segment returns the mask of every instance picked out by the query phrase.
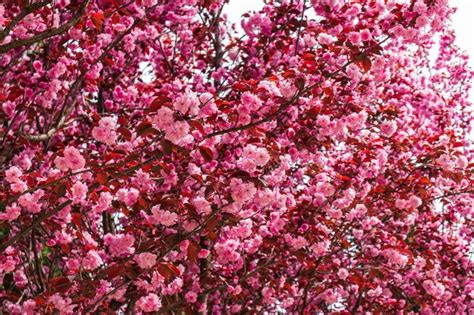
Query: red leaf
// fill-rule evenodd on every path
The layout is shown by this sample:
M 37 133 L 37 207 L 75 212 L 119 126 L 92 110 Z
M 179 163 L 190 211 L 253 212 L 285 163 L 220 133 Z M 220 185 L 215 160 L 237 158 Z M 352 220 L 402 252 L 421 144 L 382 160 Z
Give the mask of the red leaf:
M 213 159 L 213 155 L 212 150 L 207 147 L 203 146 L 199 146 L 199 149 L 200 153 L 203 157 L 206 162 L 211 162 Z
M 116 130 L 128 141 L 130 141 L 132 137 L 132 133 L 131 132 L 128 128 L 122 127 L 121 127 Z
M 365 72 L 368 72 L 371 68 L 372 63 L 371 62 L 370 58 L 366 56 L 362 56 L 357 63 L 360 68 Z
M 170 263 L 160 263 L 157 268 L 158 272 L 167 280 L 169 280 L 174 277 L 179 275 L 180 274 L 179 269 L 172 264 Z
M 200 246 L 196 243 L 197 242 L 191 241 L 189 245 L 187 250 L 187 254 L 191 262 L 196 263 L 198 259 L 198 254 L 200 250 Z
M 245 84 L 241 82 L 237 82 L 233 84 L 233 89 L 238 91 L 242 92 L 247 90 L 247 88 L 246 84 Z
M 100 184 L 104 185 L 107 181 L 107 175 L 103 173 L 98 173 L 97 176 L 97 180 Z
M 67 277 L 55 277 L 57 278 L 53 278 L 50 282 L 53 292 L 65 293 L 72 285 L 72 284 Z
M 101 12 L 96 12 L 91 14 L 91 19 L 93 23 L 96 28 L 96 29 L 101 30 L 104 22 L 105 18 L 104 14 Z
M 150 108 L 152 111 L 156 111 L 162 107 L 163 106 L 163 102 L 162 98 L 158 97 L 154 99 L 150 106 Z
M 193 120 L 194 121 L 190 121 L 189 124 L 190 125 L 196 129 L 203 135 L 205 134 L 205 131 L 203 127 L 199 121 Z

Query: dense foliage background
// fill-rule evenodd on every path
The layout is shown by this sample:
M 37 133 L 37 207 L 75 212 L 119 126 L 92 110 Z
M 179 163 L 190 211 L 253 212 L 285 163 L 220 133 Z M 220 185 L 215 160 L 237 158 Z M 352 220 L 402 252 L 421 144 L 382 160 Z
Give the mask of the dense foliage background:
M 241 23 L 243 34 L 224 15 L 225 0 L 88 0 L 22 1 L 0 3 L 0 175 L 0 308 L 2 313 L 19 314 L 211 313 L 216 314 L 243 313 L 362 314 L 466 314 L 474 309 L 473 250 L 474 178 L 473 147 L 468 138 L 473 113 L 468 94 L 473 73 L 467 66 L 467 57 L 453 44 L 455 36 L 448 24 L 453 10 L 445 0 L 267 0 L 261 11 L 244 14 Z M 435 49 L 439 50 L 434 63 L 427 57 Z

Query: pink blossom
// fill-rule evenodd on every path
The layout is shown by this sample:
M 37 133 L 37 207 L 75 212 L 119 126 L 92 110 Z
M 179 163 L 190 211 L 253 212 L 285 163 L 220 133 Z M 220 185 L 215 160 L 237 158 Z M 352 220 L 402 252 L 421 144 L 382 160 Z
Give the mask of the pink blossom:
M 175 121 L 172 126 L 166 129 L 166 139 L 167 139 L 174 143 L 179 145 L 180 144 L 186 141 L 189 142 L 189 138 L 185 137 L 188 135 L 189 131 L 189 126 L 187 122 L 183 121 Z
M 406 204 L 407 207 L 413 208 L 417 208 L 422 205 L 422 201 L 419 197 L 415 196 L 411 196 L 408 200 Z
M 73 198 L 73 203 L 75 204 L 80 203 L 87 198 L 88 186 L 85 184 L 80 182 L 76 182 L 72 187 L 71 189 Z
M 100 142 L 102 142 L 108 145 L 111 145 L 115 143 L 117 138 L 117 134 L 115 130 L 116 126 L 116 121 L 114 118 L 110 117 L 103 117 L 99 122 L 99 126 L 93 128 L 92 131 L 92 135 L 94 139 Z
M 198 113 L 199 105 L 199 100 L 195 92 L 186 92 L 186 93 L 176 98 L 174 105 L 175 109 L 184 114 L 188 113 L 188 110 L 190 115 L 195 115 Z
M 73 171 L 78 170 L 84 168 L 85 164 L 85 160 L 78 150 L 76 148 L 68 146 L 64 149 L 63 153 L 64 157 L 57 157 L 54 162 L 55 162 L 56 167 L 60 169 L 62 171 L 66 171 L 70 169 Z
M 133 254 L 135 252 L 135 248 L 133 247 L 135 240 L 134 236 L 130 234 L 114 234 L 116 235 L 109 234 L 104 235 L 104 244 L 107 245 L 112 256 L 120 256 Z
M 349 274 L 347 270 L 343 268 L 341 268 L 338 272 L 337 274 L 340 279 L 345 280 L 348 276 Z
M 124 202 L 127 206 L 131 206 L 135 204 L 138 199 L 139 193 L 138 189 L 132 188 L 128 189 L 126 188 L 122 188 L 117 191 L 117 199 L 122 202 Z
M 241 179 L 233 178 L 232 178 L 230 183 L 231 195 L 234 201 L 238 203 L 244 203 L 250 200 L 256 193 L 256 189 L 254 184 L 249 182 L 248 183 L 244 183 Z
M 162 306 L 160 298 L 156 294 L 152 293 L 149 294 L 140 298 L 136 303 L 136 308 L 139 310 L 146 312 L 154 312 L 158 311 L 161 307 Z
M 319 182 L 316 187 L 316 191 L 322 194 L 326 197 L 330 197 L 331 196 L 335 193 L 335 189 L 334 186 L 329 183 L 325 182 Z
M 270 158 L 268 152 L 265 148 L 261 148 L 250 144 L 245 147 L 243 151 L 242 156 L 244 159 L 254 161 L 257 166 L 264 166 L 269 162 Z
M 16 182 L 11 184 L 11 189 L 14 193 L 15 192 L 21 193 L 28 189 L 28 187 L 24 181 L 19 180 L 19 181 Z
M 323 45 L 329 45 L 338 40 L 337 39 L 337 38 L 333 36 L 329 35 L 325 33 L 320 33 L 317 37 L 318 42 Z
M 249 92 L 244 92 L 241 97 L 241 102 L 251 111 L 255 111 L 261 108 L 262 104 L 262 102 L 258 97 L 253 94 Z
M 386 121 L 380 125 L 380 130 L 381 134 L 387 137 L 390 137 L 396 132 L 397 128 L 396 122 L 392 121 Z
M 445 291 L 445 289 L 444 285 L 438 282 L 439 283 L 436 283 L 431 280 L 424 280 L 422 284 L 423 288 L 425 289 L 427 293 L 431 295 L 435 298 L 437 299 L 441 299 Z
M 97 251 L 93 250 L 91 251 L 89 251 L 84 259 L 83 258 L 82 264 L 84 268 L 85 269 L 91 271 L 89 270 L 93 270 L 99 267 L 103 263 L 102 259 Z
M 160 205 L 155 205 L 151 210 L 152 214 L 149 218 L 150 222 L 154 224 L 160 224 L 168 227 L 172 226 L 176 223 L 178 219 L 178 215 L 175 213 L 166 210 L 162 210 L 160 209 Z
M 196 293 L 192 291 L 191 291 L 187 293 L 186 292 L 185 298 L 188 303 L 195 303 L 197 301 L 197 297 L 198 297 Z
M 10 206 L 8 206 L 7 205 L 6 210 L 4 213 L 0 213 L 0 220 L 3 220 L 12 221 L 16 219 L 20 216 L 21 212 L 21 208 L 15 203 L 14 203 Z
M 5 173 L 5 179 L 10 183 L 15 183 L 19 181 L 20 181 L 20 177 L 21 177 L 23 173 L 22 172 L 18 167 L 14 166 L 11 166 Z
M 151 268 L 156 264 L 157 256 L 157 255 L 151 253 L 145 252 L 146 253 L 141 253 L 137 256 L 134 258 L 138 265 L 143 269 Z
M 41 211 L 42 205 L 39 200 L 44 196 L 44 191 L 40 189 L 32 193 L 28 193 L 21 196 L 18 200 L 19 205 L 20 205 L 26 210 L 31 213 L 37 213 Z
M 193 204 L 199 214 L 208 215 L 212 212 L 212 210 L 210 204 L 205 198 L 201 197 L 197 197 L 193 200 Z

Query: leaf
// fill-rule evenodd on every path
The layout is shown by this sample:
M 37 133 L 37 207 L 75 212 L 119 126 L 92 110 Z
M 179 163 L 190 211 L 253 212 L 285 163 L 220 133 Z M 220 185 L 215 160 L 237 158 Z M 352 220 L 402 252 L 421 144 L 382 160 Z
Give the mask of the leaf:
M 172 264 L 170 263 L 160 263 L 157 268 L 158 272 L 167 280 L 169 280 L 174 277 L 178 276 L 180 273 L 178 268 Z
M 163 141 L 162 139 L 161 145 L 163 152 L 166 155 L 168 155 L 172 153 L 173 144 L 168 140 L 164 139 Z
M 121 127 L 116 130 L 128 141 L 130 141 L 132 137 L 132 133 L 131 132 L 128 128 L 122 127 Z
M 233 89 L 237 91 L 242 92 L 247 90 L 247 87 L 245 83 L 241 82 L 237 82 L 235 83 L 234 83 L 232 87 L 233 87 Z
M 201 248 L 200 247 L 196 242 L 192 241 L 191 241 L 189 245 L 187 250 L 187 254 L 191 262 L 196 263 L 198 259 L 198 254 Z
M 342 180 L 345 181 L 350 182 L 352 179 L 349 177 L 344 175 L 338 174 L 337 174 L 336 178 L 337 176 L 337 178 Z
M 96 12 L 91 14 L 91 19 L 93 23 L 97 30 L 101 30 L 102 29 L 105 18 L 104 14 L 101 12 Z
M 102 185 L 106 184 L 107 180 L 107 175 L 103 173 L 98 173 L 96 177 L 97 177 L 97 181 Z
M 150 110 L 152 111 L 156 111 L 162 107 L 163 105 L 163 103 L 162 98 L 158 97 L 154 99 L 150 105 Z
M 66 277 L 60 276 L 62 277 L 57 277 L 52 279 L 50 282 L 53 292 L 64 293 L 72 286 L 72 284 L 67 277 Z
M 203 136 L 205 133 L 205 131 L 203 127 L 199 121 L 195 120 L 191 121 L 189 121 L 189 125 L 190 125 L 200 132 Z
M 364 72 L 368 72 L 371 69 L 372 63 L 369 57 L 365 56 L 361 56 L 357 63 L 357 64 Z
M 66 186 L 62 184 L 55 186 L 54 191 L 58 197 L 62 197 L 66 194 L 67 190 Z
M 199 146 L 199 151 L 200 153 L 203 157 L 206 162 L 211 162 L 213 159 L 213 155 L 212 150 L 207 147 L 203 146 Z
M 300 91 L 304 89 L 305 83 L 304 79 L 302 78 L 298 78 L 295 80 L 295 84 L 298 89 L 299 91 L 300 89 Z

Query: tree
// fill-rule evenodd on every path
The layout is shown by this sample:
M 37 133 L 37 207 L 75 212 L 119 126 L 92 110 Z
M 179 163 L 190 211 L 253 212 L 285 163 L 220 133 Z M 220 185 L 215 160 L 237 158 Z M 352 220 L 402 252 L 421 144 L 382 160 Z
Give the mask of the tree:
M 468 93 L 473 72 L 467 66 L 467 57 L 455 45 L 449 19 L 454 10 L 443 0 L 320 0 L 267 0 L 261 11 L 243 14 L 240 31 L 226 19 L 224 0 L 140 0 L 22 1 L 0 3 L 1 142 L 0 237 L 1 310 L 11 314 L 200 313 L 328 313 L 465 314 L 474 307 L 473 259 L 474 169 L 471 131 L 473 115 Z

